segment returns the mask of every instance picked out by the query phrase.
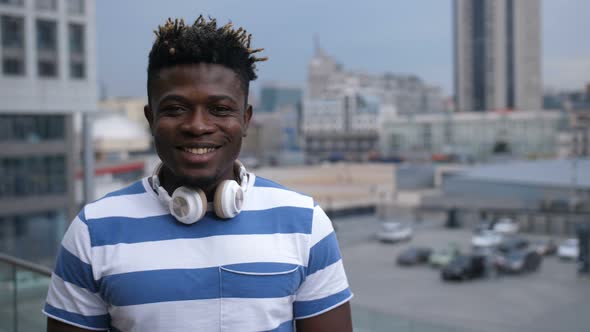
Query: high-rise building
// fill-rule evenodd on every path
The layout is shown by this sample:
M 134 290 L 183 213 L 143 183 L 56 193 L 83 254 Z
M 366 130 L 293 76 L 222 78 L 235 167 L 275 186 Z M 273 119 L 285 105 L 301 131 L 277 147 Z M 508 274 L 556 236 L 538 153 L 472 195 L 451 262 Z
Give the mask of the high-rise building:
M 27 259 L 47 263 L 53 259 L 66 226 L 78 209 L 75 198 L 74 182 L 77 153 L 75 142 L 74 113 L 96 110 L 97 97 L 95 45 L 95 0 L 0 0 L 0 251 Z
M 480 111 L 504 109 L 527 110 L 541 110 L 542 95 L 541 66 L 541 22 L 540 14 L 541 0 L 454 0 L 454 43 L 455 91 L 457 110 L 462 111 Z

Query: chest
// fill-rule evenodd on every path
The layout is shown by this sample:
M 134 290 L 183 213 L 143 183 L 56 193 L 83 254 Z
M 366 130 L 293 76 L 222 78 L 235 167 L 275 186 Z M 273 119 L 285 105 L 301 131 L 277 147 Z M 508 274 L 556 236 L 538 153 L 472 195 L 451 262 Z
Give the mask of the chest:
M 252 326 L 254 330 L 270 330 L 292 319 L 292 305 L 297 291 L 304 280 L 307 257 L 307 237 L 302 234 L 232 234 L 228 235 L 176 239 L 157 243 L 119 244 L 102 253 L 102 277 L 100 283 L 100 295 L 108 305 L 113 326 L 123 331 L 166 331 L 206 330 L 224 331 L 243 330 L 245 326 Z

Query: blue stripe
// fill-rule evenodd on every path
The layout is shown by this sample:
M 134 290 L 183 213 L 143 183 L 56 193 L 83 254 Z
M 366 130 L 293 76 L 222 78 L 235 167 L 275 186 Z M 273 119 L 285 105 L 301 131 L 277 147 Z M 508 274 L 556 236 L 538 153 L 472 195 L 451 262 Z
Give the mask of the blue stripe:
M 211 299 L 220 297 L 220 287 L 219 282 L 220 276 L 219 267 L 198 269 L 178 269 L 143 271 L 112 275 L 104 277 L 101 281 L 100 293 L 103 299 L 111 305 L 120 306 L 173 301 Z
M 310 255 L 307 270 L 307 274 L 308 276 L 320 270 L 325 268 L 341 259 L 341 256 L 335 232 L 332 232 L 316 244 L 310 249 Z
M 324 298 L 316 300 L 308 301 L 298 301 L 294 302 L 294 314 L 296 318 L 304 317 L 312 315 L 327 309 L 336 305 L 344 301 L 349 298 L 352 294 L 349 288 L 348 288 L 340 292 Z
M 78 257 L 71 253 L 65 248 L 62 245 L 58 254 L 55 270 L 55 274 L 57 275 L 65 281 L 86 289 L 93 293 L 98 291 L 97 285 L 93 277 L 92 266 L 82 261 Z
M 118 196 L 127 195 L 131 195 L 145 193 L 145 188 L 143 185 L 142 180 L 139 180 L 128 186 L 119 190 L 111 192 L 103 197 L 104 198 Z
M 287 207 L 280 207 L 267 210 L 257 211 L 244 211 L 231 220 L 222 221 L 212 213 L 208 213 L 202 220 L 192 225 L 185 225 L 176 221 L 171 215 L 167 215 L 142 218 L 112 217 L 88 220 L 88 224 L 91 230 L 90 237 L 92 247 L 122 243 L 134 243 L 175 239 L 201 238 L 220 235 L 269 234 L 281 233 L 286 234 L 300 233 L 311 234 L 313 210 L 305 208 Z
M 47 314 L 57 317 L 71 323 L 77 324 L 85 327 L 97 329 L 102 329 L 106 330 L 109 329 L 110 321 L 110 317 L 108 314 L 102 315 L 90 316 L 86 316 L 56 308 L 46 303 L 44 309 Z
M 78 215 L 76 216 L 85 224 L 87 224 L 87 222 L 85 214 L 85 208 L 82 208 Z
M 303 269 L 299 269 L 290 273 L 265 275 L 243 274 L 221 270 L 222 282 L 222 296 L 225 298 L 279 298 L 294 295 L 301 284 L 304 277 Z
M 293 320 L 289 320 L 280 324 L 277 328 L 268 331 L 271 332 L 290 332 L 294 331 L 294 322 Z
M 291 191 L 285 187 L 271 180 L 257 176 L 254 185 L 256 187 L 267 187 L 274 188 L 283 189 Z

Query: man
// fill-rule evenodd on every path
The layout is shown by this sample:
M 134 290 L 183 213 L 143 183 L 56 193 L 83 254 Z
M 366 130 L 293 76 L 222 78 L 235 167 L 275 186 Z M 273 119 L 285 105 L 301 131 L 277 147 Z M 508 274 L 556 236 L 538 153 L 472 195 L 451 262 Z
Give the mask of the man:
M 296 327 L 297 331 L 352 331 L 349 302 L 351 296 L 331 221 L 311 198 L 249 173 L 236 161 L 252 115 L 252 108 L 247 101 L 249 82 L 255 79 L 255 62 L 267 60 L 253 55 L 262 50 L 250 48 L 251 36 L 242 29 L 234 29 L 230 23 L 219 28 L 215 21 L 199 17 L 193 25 L 170 20 L 156 31 L 156 39 L 149 56 L 147 91 L 149 103 L 144 109 L 162 164 L 154 174 L 86 206 L 73 221 L 64 237 L 44 310 L 48 318 L 48 331 L 78 331 L 99 330 L 124 331 L 291 331 Z

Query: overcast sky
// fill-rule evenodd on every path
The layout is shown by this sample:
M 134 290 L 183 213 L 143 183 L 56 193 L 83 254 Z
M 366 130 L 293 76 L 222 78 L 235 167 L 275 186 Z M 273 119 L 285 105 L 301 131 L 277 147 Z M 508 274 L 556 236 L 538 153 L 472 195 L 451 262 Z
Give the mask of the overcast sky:
M 191 22 L 201 13 L 217 18 L 222 24 L 230 20 L 237 26 L 243 26 L 253 34 L 253 46 L 266 48 L 265 55 L 271 59 L 258 65 L 258 84 L 267 81 L 286 81 L 304 86 L 307 73 L 307 64 L 313 53 L 313 38 L 317 33 L 323 48 L 347 68 L 377 73 L 387 72 L 416 74 L 428 82 L 442 87 L 445 94 L 452 95 L 452 0 L 446 0 L 292 0 L 288 1 L 274 0 L 167 0 L 97 0 L 97 48 L 99 81 L 106 87 L 108 96 L 144 96 L 148 52 L 154 40 L 153 30 L 169 17 L 181 17 Z M 581 89 L 585 83 L 590 83 L 590 44 L 588 40 L 590 4 L 589 0 L 544 0 L 542 10 L 542 57 L 544 86 L 559 89 Z

